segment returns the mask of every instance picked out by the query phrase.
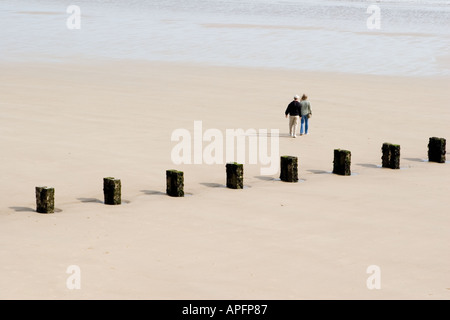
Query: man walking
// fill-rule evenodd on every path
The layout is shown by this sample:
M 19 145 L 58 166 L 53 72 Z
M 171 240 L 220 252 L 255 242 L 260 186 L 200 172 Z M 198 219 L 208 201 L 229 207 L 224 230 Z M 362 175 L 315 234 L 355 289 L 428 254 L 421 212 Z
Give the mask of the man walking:
M 296 138 L 296 131 L 299 124 L 301 111 L 301 106 L 299 100 L 298 102 L 299 96 L 295 95 L 293 101 L 288 105 L 286 110 L 285 113 L 287 119 L 289 115 L 289 133 L 291 137 Z

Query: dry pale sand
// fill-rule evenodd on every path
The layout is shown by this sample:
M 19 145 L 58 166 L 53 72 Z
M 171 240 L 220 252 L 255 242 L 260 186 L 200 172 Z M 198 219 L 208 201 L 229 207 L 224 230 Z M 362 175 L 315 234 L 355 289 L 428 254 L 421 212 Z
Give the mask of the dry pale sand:
M 450 138 L 449 78 L 411 78 L 311 73 L 283 70 L 244 69 L 161 63 L 81 61 L 76 63 L 2 64 L 0 75 L 1 136 L 0 173 L 0 299 L 444 299 L 450 298 L 450 199 L 450 164 L 426 163 L 428 138 L 432 136 Z M 298 156 L 301 182 L 294 184 L 277 181 L 278 176 L 261 176 L 259 165 L 245 165 L 245 190 L 225 189 L 225 165 L 173 165 L 170 155 L 175 143 L 169 139 L 174 129 L 185 128 L 192 132 L 194 120 L 203 120 L 203 128 L 280 129 L 280 154 Z M 310 135 L 295 139 L 286 137 L 287 127 L 284 111 L 294 93 L 309 93 L 313 111 Z M 56 191 L 56 214 L 36 214 L 34 187 L 41 185 L 53 186 Z M 165 169 L 184 170 L 186 198 L 172 198 L 165 195 Z M 102 179 L 108 175 L 121 179 L 123 204 L 118 206 L 103 205 Z M 382 142 L 401 144 L 401 170 L 380 169 Z M 331 174 L 334 148 L 352 150 L 352 176 L 346 177 Z M 66 268 L 77 264 L 81 270 L 81 289 L 68 290 Z M 369 265 L 378 265 L 381 271 L 381 289 L 369 290 L 366 285 Z

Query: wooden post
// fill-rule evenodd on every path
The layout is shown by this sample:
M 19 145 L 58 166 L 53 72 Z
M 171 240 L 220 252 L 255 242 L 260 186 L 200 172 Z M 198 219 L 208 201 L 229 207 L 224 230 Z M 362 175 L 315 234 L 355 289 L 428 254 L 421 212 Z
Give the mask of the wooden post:
M 51 188 L 44 186 L 40 187 L 35 187 L 36 199 L 36 211 L 39 213 L 54 213 L 54 192 L 55 194 L 54 188 Z
M 445 163 L 446 159 L 446 139 L 442 138 L 435 137 L 431 137 L 430 139 L 429 137 L 428 152 L 428 160 L 431 162 Z
M 382 168 L 400 169 L 400 145 L 397 145 L 389 143 L 383 143 L 382 148 Z
M 113 177 L 107 177 L 103 179 L 104 202 L 104 204 L 111 205 L 120 205 L 121 203 L 121 181 L 120 179 L 116 179 Z
M 335 149 L 334 151 L 333 172 L 335 174 L 349 176 L 347 175 L 351 175 L 351 152 L 347 150 Z
M 169 196 L 176 197 L 184 197 L 184 175 L 182 171 L 172 170 L 166 170 L 166 192 Z
M 239 164 L 235 162 L 233 163 L 227 163 L 226 166 L 226 175 L 227 173 L 226 185 L 228 188 L 237 189 L 243 189 L 243 164 Z
M 293 156 L 281 156 L 280 161 L 280 178 L 282 181 L 289 182 L 298 182 L 298 158 Z

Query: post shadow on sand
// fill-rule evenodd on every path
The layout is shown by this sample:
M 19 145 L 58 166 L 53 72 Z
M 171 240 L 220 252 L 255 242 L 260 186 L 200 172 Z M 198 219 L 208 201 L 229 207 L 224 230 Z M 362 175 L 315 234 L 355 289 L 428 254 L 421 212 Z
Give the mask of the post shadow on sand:
M 77 198 L 77 200 L 83 203 L 95 203 L 104 204 L 104 201 L 96 198 L 90 198 L 80 197 L 82 198 Z M 121 202 L 127 204 L 131 202 L 128 200 L 121 200 Z
M 314 174 L 332 174 L 332 172 L 331 171 L 319 170 L 314 169 L 310 169 L 306 171 L 313 173 Z
M 356 164 L 356 165 L 368 168 L 382 169 L 386 169 L 388 168 L 383 168 L 383 166 L 381 165 L 371 164 L 367 164 L 359 163 L 361 164 Z M 399 169 L 403 170 L 409 168 L 409 166 L 401 166 Z M 420 161 L 422 162 L 426 162 L 428 161 L 422 160 Z
M 205 183 L 200 183 L 200 184 L 210 188 L 219 188 L 228 189 L 226 185 L 224 184 L 217 183 L 213 183 L 203 182 Z M 249 185 L 244 185 L 242 189 L 247 189 L 252 187 Z
M 140 192 L 145 194 L 146 195 L 160 195 L 167 196 L 167 193 L 165 192 L 160 191 L 156 190 L 140 190 Z M 188 197 L 193 195 L 193 193 L 185 192 L 185 197 Z M 181 196 L 180 198 L 182 198 Z
M 16 206 L 10 206 L 12 207 L 8 207 L 16 212 L 36 212 L 36 209 L 35 208 L 25 207 Z
M 403 158 L 404 160 L 418 162 L 428 162 L 428 159 L 416 158 Z
M 328 174 L 333 175 L 335 174 L 331 171 L 321 170 L 312 169 L 310 169 L 306 171 L 313 173 L 314 174 Z M 357 172 L 351 172 L 350 176 L 355 176 L 360 174 Z M 371 165 L 370 165 L 371 167 L 373 166 Z
M 255 178 L 260 180 L 267 181 L 282 181 L 279 177 L 267 176 L 255 176 Z M 306 181 L 305 179 L 299 178 L 297 182 L 293 182 L 296 183 L 301 183 Z
M 199 184 L 203 185 L 207 187 L 214 188 L 226 188 L 226 185 L 225 184 L 215 183 L 203 182 L 205 183 L 201 183 Z
M 419 158 L 402 158 L 405 160 L 417 162 L 431 162 L 427 159 Z M 443 163 L 448 163 L 446 164 L 450 163 L 450 160 L 447 160 Z
M 147 195 L 166 195 L 166 193 L 164 192 L 159 191 L 155 190 L 141 190 L 139 191 Z
M 101 204 L 105 203 L 101 200 L 96 198 L 88 198 L 80 197 L 82 198 L 78 198 L 76 199 L 83 203 L 103 203 Z
M 36 212 L 36 208 L 25 207 L 17 206 L 10 206 L 12 207 L 8 207 L 16 212 Z M 63 210 L 58 208 L 55 208 L 54 211 L 55 213 L 60 212 L 64 211 Z
M 260 180 L 267 181 L 281 181 L 281 179 L 279 178 L 274 177 L 270 176 L 256 176 L 254 177 Z
M 360 163 L 356 164 L 356 165 L 368 168 L 383 168 L 381 167 L 383 166 L 374 164 L 366 163 Z

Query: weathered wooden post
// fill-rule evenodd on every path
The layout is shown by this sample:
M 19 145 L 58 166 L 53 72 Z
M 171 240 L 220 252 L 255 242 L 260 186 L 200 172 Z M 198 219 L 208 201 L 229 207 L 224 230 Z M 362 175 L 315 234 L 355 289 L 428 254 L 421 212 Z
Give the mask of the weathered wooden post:
M 184 176 L 182 171 L 172 170 L 166 170 L 166 192 L 169 196 L 176 197 L 184 197 Z
M 435 137 L 431 137 L 430 139 L 429 137 L 428 152 L 428 160 L 431 162 L 445 163 L 446 159 L 446 139 L 442 138 Z
M 282 181 L 289 182 L 298 182 L 298 158 L 293 156 L 281 156 L 280 161 L 280 178 Z
M 227 163 L 226 166 L 226 173 L 227 177 L 226 180 L 226 184 L 227 188 L 238 189 L 243 189 L 243 164 L 239 164 L 235 162 L 233 163 Z
M 400 169 L 400 145 L 393 144 L 389 143 L 383 143 L 382 148 L 382 168 Z
M 335 174 L 349 176 L 347 175 L 351 175 L 351 152 L 347 150 L 335 149 L 334 151 L 333 172 Z
M 36 211 L 39 213 L 54 213 L 54 192 L 55 194 L 54 188 L 51 188 L 46 186 L 42 186 L 40 187 L 35 187 L 36 199 Z
M 113 177 L 107 177 L 103 179 L 104 202 L 104 204 L 111 205 L 120 205 L 121 203 L 121 181 L 120 179 L 116 179 Z

